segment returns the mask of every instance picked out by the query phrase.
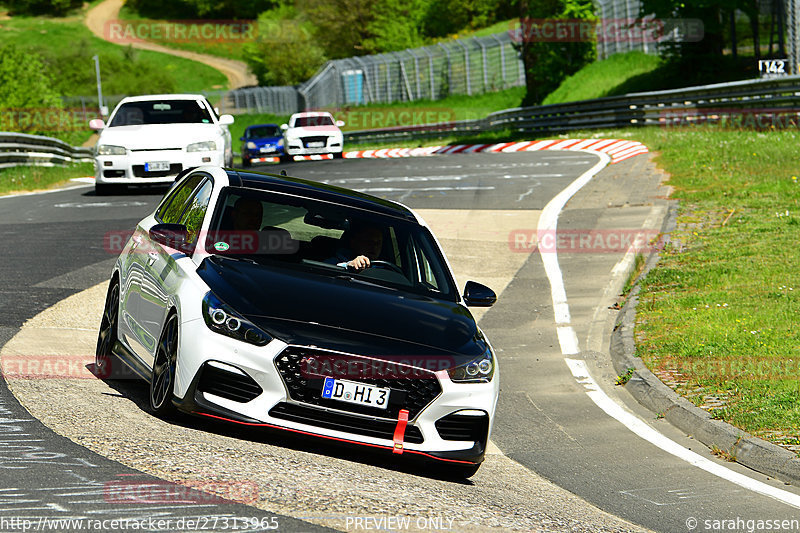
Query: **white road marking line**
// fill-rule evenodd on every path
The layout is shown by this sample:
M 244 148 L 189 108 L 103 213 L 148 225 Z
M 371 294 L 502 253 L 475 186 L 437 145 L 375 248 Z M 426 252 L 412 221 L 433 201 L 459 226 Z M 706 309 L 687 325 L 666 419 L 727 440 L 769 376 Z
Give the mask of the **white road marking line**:
M 771 486 L 731 470 L 692 451 L 685 448 L 666 437 L 647 424 L 634 414 L 627 411 L 603 392 L 589 374 L 585 361 L 566 358 L 565 361 L 576 380 L 584 386 L 587 394 L 594 402 L 599 407 L 610 416 L 621 422 L 633 432 L 663 450 L 707 472 L 732 482 L 742 487 L 772 498 L 800 509 L 800 496 Z
M 699 455 L 673 441 L 660 433 L 606 394 L 589 374 L 585 361 L 565 357 L 565 362 L 578 383 L 584 385 L 588 397 L 604 412 L 624 425 L 635 434 L 666 452 L 709 473 L 752 491 L 766 496 L 800 509 L 800 496 L 774 487 L 729 469 L 722 465 Z M 562 273 L 558 263 L 557 252 L 540 254 L 550 285 L 558 336 L 563 355 L 574 355 L 580 352 L 577 337 L 573 338 L 574 331 L 570 325 L 569 307 L 567 302 Z M 551 200 L 543 210 L 537 227 L 538 231 L 555 231 L 560 213 L 568 200 L 610 162 L 610 157 L 603 153 L 598 153 L 602 160 L 575 180 Z

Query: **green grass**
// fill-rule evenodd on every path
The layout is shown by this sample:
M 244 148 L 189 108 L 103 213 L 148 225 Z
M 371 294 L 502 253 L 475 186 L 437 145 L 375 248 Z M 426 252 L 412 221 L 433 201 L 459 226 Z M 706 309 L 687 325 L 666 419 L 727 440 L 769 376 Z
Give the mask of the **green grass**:
M 222 40 L 196 39 L 179 39 L 169 38 L 165 33 L 161 39 L 152 38 L 147 40 L 172 48 L 222 57 L 232 59 L 243 60 L 243 47 L 250 40 L 243 38 L 230 38 Z M 119 20 L 134 24 L 151 23 L 158 26 L 158 21 L 154 21 L 139 14 L 134 10 L 124 5 L 119 13 Z M 149 32 L 150 26 L 146 26 Z M 253 35 L 258 34 L 254 31 Z
M 635 136 L 660 154 L 658 162 L 671 176 L 668 183 L 674 188 L 673 197 L 681 200 L 678 226 L 657 267 L 643 281 L 637 320 L 637 352 L 650 368 L 676 370 L 682 375 L 679 391 L 700 406 L 711 396 L 727 402 L 714 415 L 752 433 L 779 442 L 800 435 L 800 327 L 796 322 L 800 306 L 800 278 L 796 270 L 800 257 L 797 239 L 800 234 L 800 178 L 796 163 L 797 131 L 726 131 L 705 127 L 696 129 L 644 130 Z
M 0 194 L 48 189 L 64 184 L 73 178 L 90 176 L 94 175 L 94 163 L 76 163 L 65 167 L 22 166 L 0 169 Z
M 99 54 L 104 94 L 131 94 L 129 87 L 134 87 L 134 93 L 142 94 L 152 87 L 160 91 L 164 84 L 164 78 L 171 82 L 174 91 L 192 93 L 216 87 L 224 87 L 227 81 L 224 75 L 211 67 L 189 60 L 155 52 L 128 49 L 128 47 L 106 42 L 94 36 L 84 25 L 81 17 L 54 18 L 32 17 L 15 17 L 0 21 L 0 44 L 12 43 L 21 48 L 41 52 L 57 70 L 66 67 L 60 61 L 79 60 L 82 64 L 68 70 L 69 78 L 62 77 L 54 80 L 63 96 L 88 96 L 97 95 L 92 55 Z
M 543 104 L 553 104 L 598 98 L 617 94 L 616 89 L 627 80 L 653 71 L 662 65 L 662 60 L 657 56 L 649 55 L 642 52 L 635 51 L 622 54 L 616 54 L 607 59 L 590 64 L 572 76 L 563 81 L 559 88 L 545 98 Z

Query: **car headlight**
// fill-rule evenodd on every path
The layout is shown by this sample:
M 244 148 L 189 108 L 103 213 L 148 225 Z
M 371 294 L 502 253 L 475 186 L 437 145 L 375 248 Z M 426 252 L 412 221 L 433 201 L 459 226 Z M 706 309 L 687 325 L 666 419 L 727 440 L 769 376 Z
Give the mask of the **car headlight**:
M 246 143 L 246 147 L 249 149 L 256 149 L 257 147 L 255 143 L 251 141 L 249 141 Z
M 193 143 L 187 146 L 187 152 L 194 152 L 217 151 L 217 145 L 215 141 L 205 141 L 201 142 Z
M 97 145 L 97 155 L 126 155 L 126 148 L 121 146 L 107 145 Z
M 276 143 L 278 147 L 280 147 L 284 146 L 284 141 L 282 137 L 281 139 L 279 139 L 277 143 Z
M 490 348 L 487 347 L 486 351 L 479 357 L 463 365 L 448 369 L 449 376 L 453 382 L 464 383 L 488 382 L 492 379 L 495 367 L 494 356 Z
M 258 346 L 265 346 L 272 338 L 246 319 L 234 311 L 226 304 L 221 301 L 212 293 L 208 292 L 203 299 L 202 306 L 204 319 L 209 329 L 217 333 Z

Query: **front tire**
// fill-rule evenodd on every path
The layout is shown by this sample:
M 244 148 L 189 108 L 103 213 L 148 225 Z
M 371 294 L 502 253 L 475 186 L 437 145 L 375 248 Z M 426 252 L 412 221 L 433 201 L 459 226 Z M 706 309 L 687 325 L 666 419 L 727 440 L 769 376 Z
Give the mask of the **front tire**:
M 178 321 L 177 314 L 172 313 L 167 320 L 160 337 L 154 361 L 149 391 L 149 399 L 151 411 L 157 416 L 163 418 L 174 415 L 176 410 L 172 402 L 173 397 L 178 344 Z
M 113 354 L 113 349 L 118 337 L 119 288 L 119 282 L 115 278 L 110 282 L 97 341 L 95 360 L 95 373 L 100 379 L 105 379 L 109 378 L 114 370 L 120 370 L 121 361 Z
M 251 160 L 247 158 L 242 158 L 242 166 L 246 168 L 251 166 Z

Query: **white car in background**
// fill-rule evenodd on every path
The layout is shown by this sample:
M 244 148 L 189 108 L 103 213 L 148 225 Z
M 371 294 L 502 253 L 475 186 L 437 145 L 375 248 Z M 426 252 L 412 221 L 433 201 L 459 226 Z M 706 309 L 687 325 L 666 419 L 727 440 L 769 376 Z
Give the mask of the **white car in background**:
M 292 114 L 288 123 L 281 126 L 283 131 L 285 155 L 282 160 L 291 160 L 294 155 L 309 155 L 330 154 L 335 158 L 341 157 L 343 148 L 343 135 L 340 129 L 346 124 L 341 120 L 336 121 L 329 112 L 304 112 Z
M 148 185 L 171 184 L 183 169 L 205 165 L 232 166 L 233 156 L 231 136 L 227 126 L 235 122 L 231 115 L 219 115 L 203 95 L 177 94 L 131 96 L 123 99 L 112 112 L 107 125 L 100 119 L 90 120 L 90 127 L 101 133 L 95 149 L 95 188 L 97 194 L 107 194 L 124 185 Z

